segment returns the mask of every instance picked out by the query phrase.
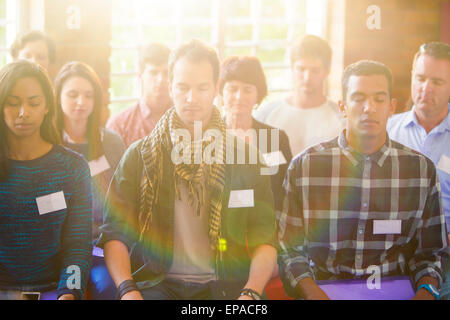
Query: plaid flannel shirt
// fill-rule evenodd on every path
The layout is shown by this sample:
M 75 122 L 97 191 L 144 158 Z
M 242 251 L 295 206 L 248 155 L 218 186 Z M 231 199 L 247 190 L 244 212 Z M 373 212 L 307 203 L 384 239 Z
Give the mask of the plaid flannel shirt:
M 315 279 L 331 279 L 364 278 L 372 274 L 367 271 L 370 266 L 378 266 L 382 276 L 410 274 L 414 287 L 420 278 L 427 275 L 436 278 L 442 285 L 442 257 L 449 254 L 447 233 L 440 195 L 440 187 L 433 163 L 426 157 L 388 138 L 380 150 L 369 156 L 358 153 L 347 144 L 344 131 L 337 138 L 317 145 L 306 150 L 291 162 L 284 182 L 285 196 L 282 210 L 276 211 L 279 227 L 278 233 L 281 249 L 279 257 L 280 275 L 289 294 L 295 296 L 294 288 L 301 279 L 308 277 Z M 374 220 L 401 220 L 401 234 L 374 234 Z

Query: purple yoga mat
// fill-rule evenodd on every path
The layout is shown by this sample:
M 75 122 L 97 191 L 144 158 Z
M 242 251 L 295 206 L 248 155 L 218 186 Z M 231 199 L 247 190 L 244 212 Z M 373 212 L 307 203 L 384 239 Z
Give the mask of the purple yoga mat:
M 102 249 L 98 247 L 94 246 L 93 248 L 92 255 L 94 256 L 101 257 L 105 256 L 103 254 L 103 249 Z
M 399 276 L 401 277 L 389 277 L 381 278 L 379 290 L 378 288 L 369 289 L 366 280 L 349 280 L 317 281 L 322 290 L 324 290 L 330 299 L 335 300 L 408 300 L 414 297 L 415 294 L 409 277 Z
M 57 290 L 54 290 L 50 291 L 41 293 L 40 298 L 40 300 L 56 300 L 57 298 Z

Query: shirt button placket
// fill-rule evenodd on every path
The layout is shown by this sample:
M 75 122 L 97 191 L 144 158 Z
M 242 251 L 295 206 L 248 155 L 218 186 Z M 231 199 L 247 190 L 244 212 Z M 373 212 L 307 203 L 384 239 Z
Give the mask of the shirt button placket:
M 369 206 L 368 207 L 369 196 L 367 188 L 369 184 L 367 183 L 370 179 L 370 175 L 371 161 L 369 156 L 364 156 L 363 172 L 362 177 L 362 182 L 364 187 L 361 190 L 361 207 L 360 209 L 361 215 L 359 219 L 356 236 L 358 245 L 357 246 L 355 254 L 355 266 L 357 269 L 362 267 L 362 258 L 363 248 L 360 244 L 364 242 L 365 234 L 365 226 L 367 218 Z

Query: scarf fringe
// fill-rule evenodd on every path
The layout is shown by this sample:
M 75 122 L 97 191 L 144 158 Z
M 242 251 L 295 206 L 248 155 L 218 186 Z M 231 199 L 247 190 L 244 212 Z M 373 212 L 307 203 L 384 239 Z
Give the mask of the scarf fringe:
M 162 154 L 164 149 L 171 151 L 174 143 L 174 130 L 183 128 L 182 122 L 177 115 L 174 108 L 170 108 L 162 117 L 151 134 L 144 139 L 140 150 L 144 163 L 145 172 L 140 189 L 139 223 L 140 233 L 140 242 L 152 223 L 152 210 L 159 197 L 159 191 L 163 170 Z M 222 159 L 222 163 L 209 165 L 203 164 L 182 164 L 174 166 L 174 184 L 177 198 L 181 200 L 179 186 L 182 178 L 188 182 L 188 202 L 193 209 L 197 199 L 197 215 L 201 214 L 201 209 L 205 206 L 206 192 L 210 191 L 209 232 L 211 249 L 216 250 L 219 243 L 220 233 L 220 225 L 222 205 L 222 197 L 225 181 L 225 141 L 223 141 Z M 226 137 L 226 126 L 221 118 L 219 110 L 214 107 L 209 127 L 219 129 L 224 137 Z M 195 147 L 194 142 L 190 145 L 191 158 L 193 161 L 194 153 L 203 150 Z M 201 142 L 202 147 L 211 140 L 206 140 Z

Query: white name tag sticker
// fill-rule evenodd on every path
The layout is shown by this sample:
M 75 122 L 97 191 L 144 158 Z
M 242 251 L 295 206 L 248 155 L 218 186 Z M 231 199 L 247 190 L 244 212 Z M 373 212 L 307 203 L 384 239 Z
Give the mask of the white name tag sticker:
M 91 161 L 90 160 L 89 164 L 91 175 L 91 177 L 93 177 L 111 168 L 110 167 L 110 166 L 105 156 L 106 155 L 104 155 L 99 158 Z
M 282 152 L 280 151 L 275 151 L 277 152 L 272 152 L 263 154 L 263 157 L 266 164 L 269 167 L 282 165 L 287 163 L 287 162 Z
M 253 189 L 249 189 L 247 190 L 232 190 L 230 193 L 228 208 L 237 208 L 250 207 L 254 207 L 254 191 Z
M 401 234 L 401 220 L 374 220 L 373 227 L 373 234 Z
M 445 156 L 447 155 L 442 155 L 437 165 L 437 168 L 447 173 L 448 174 L 450 174 L 450 157 Z
M 61 192 L 58 192 L 39 197 L 36 198 L 36 201 L 39 213 L 41 215 L 65 209 L 67 208 L 63 191 L 59 191 Z

